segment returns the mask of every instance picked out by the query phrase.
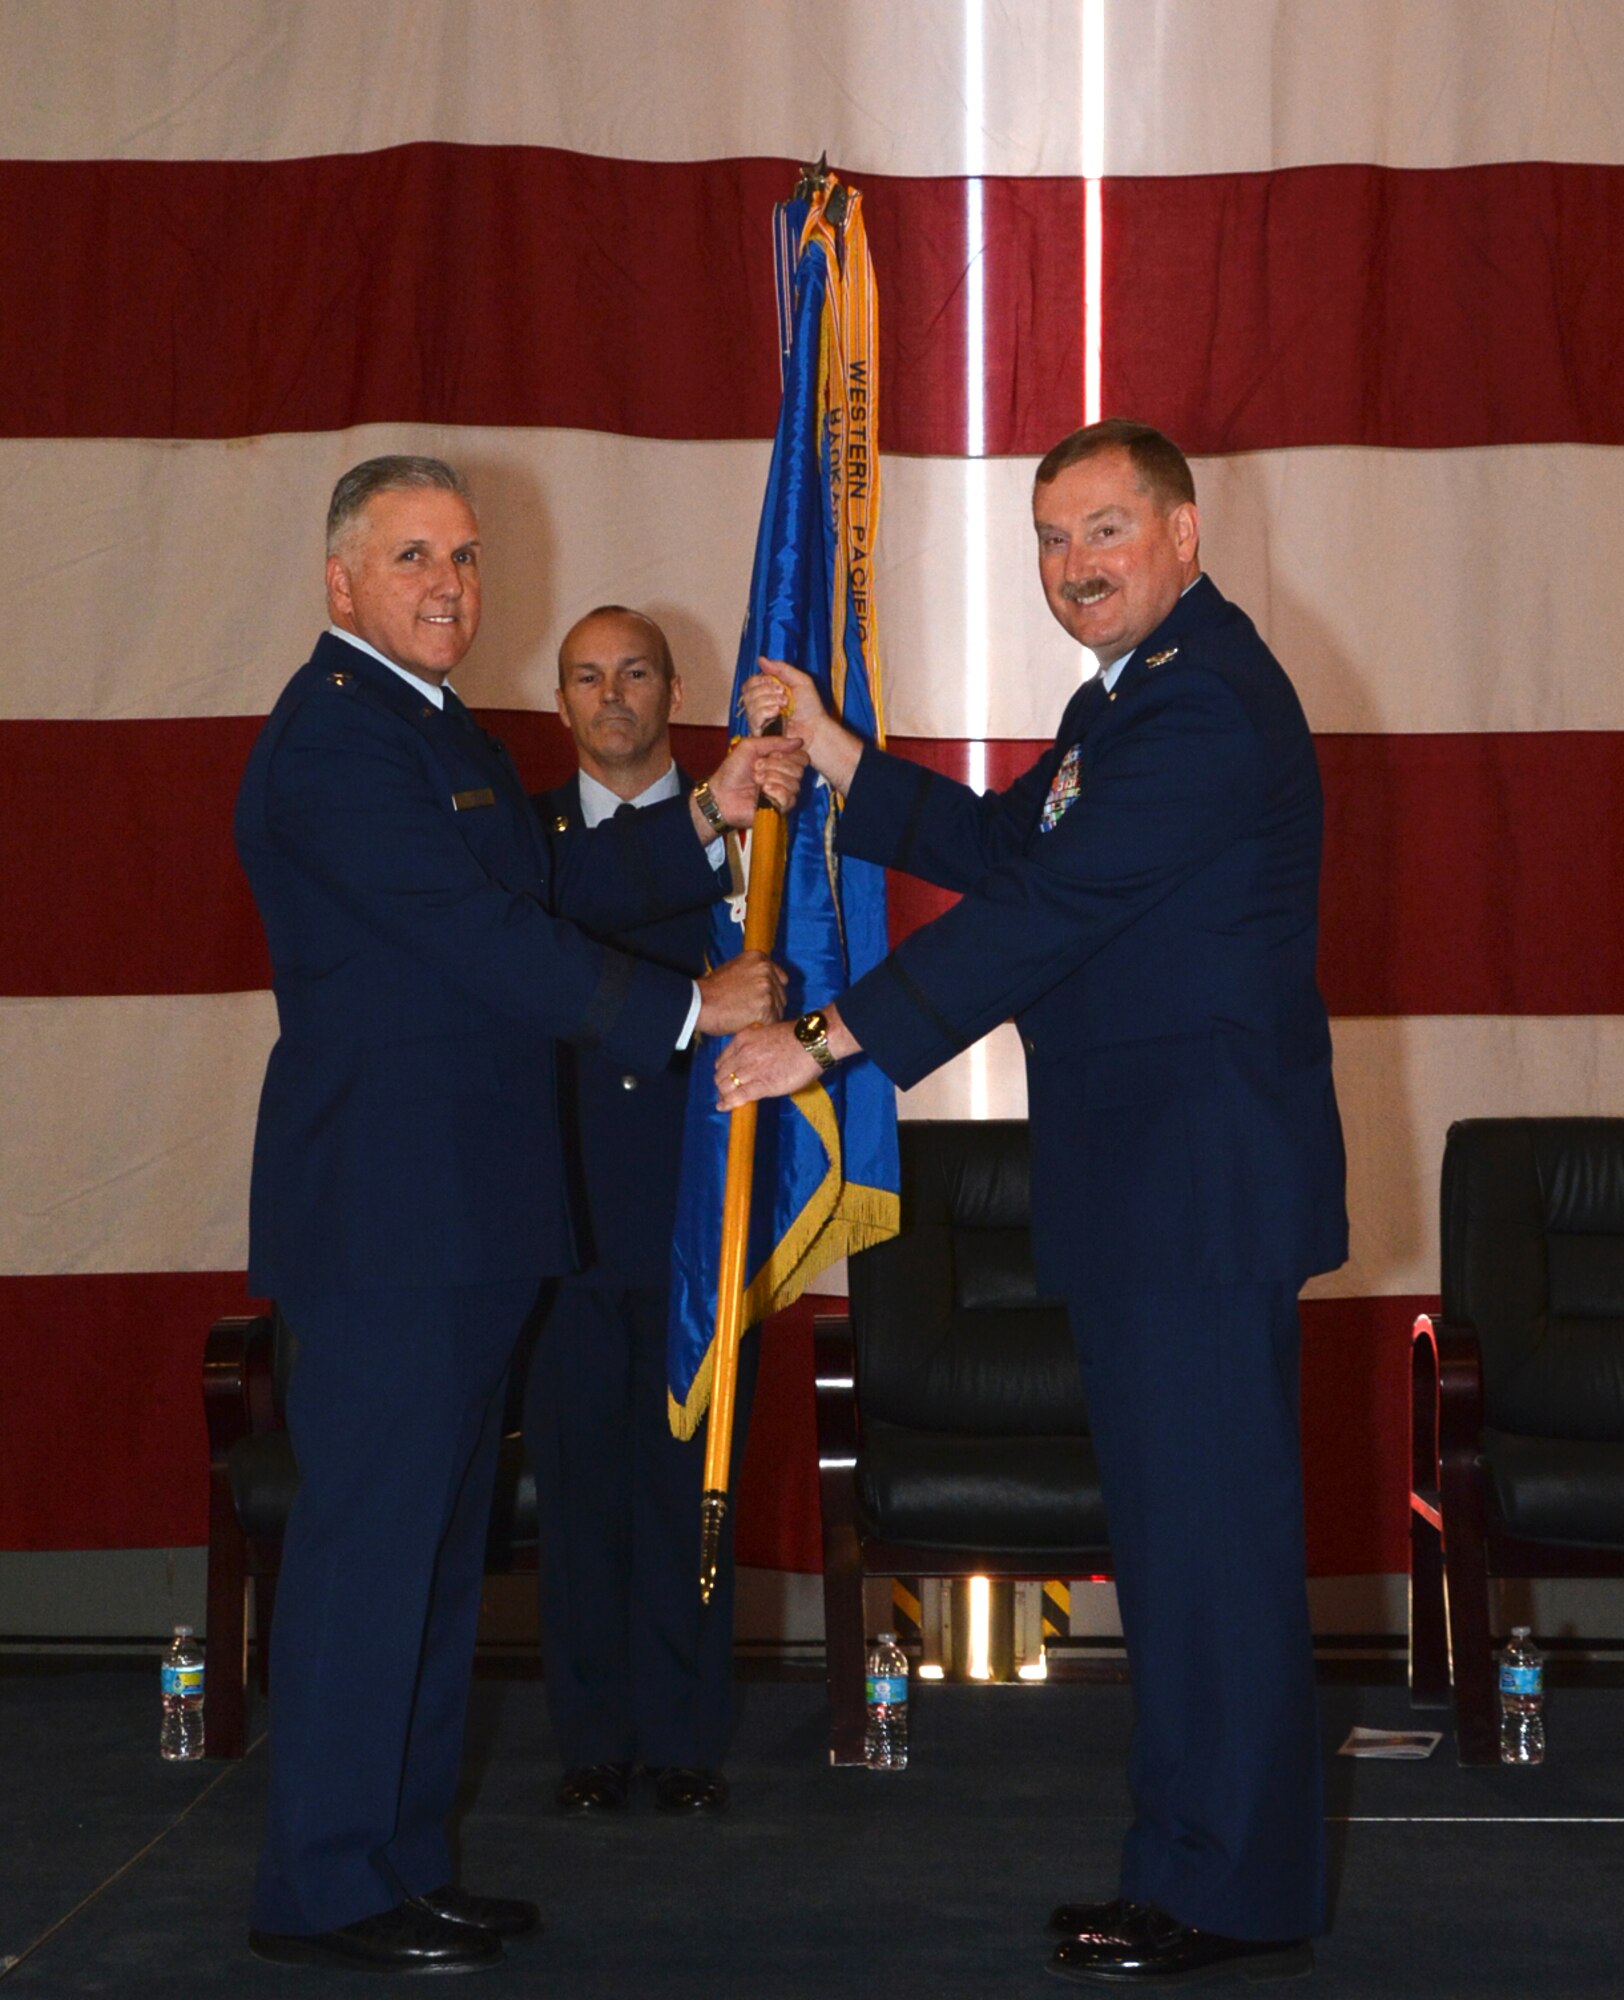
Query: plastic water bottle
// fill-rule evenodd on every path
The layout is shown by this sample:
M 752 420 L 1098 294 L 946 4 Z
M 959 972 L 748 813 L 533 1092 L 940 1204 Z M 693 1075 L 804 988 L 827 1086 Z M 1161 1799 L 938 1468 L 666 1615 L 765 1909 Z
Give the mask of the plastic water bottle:
M 172 1643 L 163 1659 L 161 1671 L 162 1717 L 159 1746 L 161 1758 L 170 1761 L 196 1760 L 203 1757 L 204 1657 L 190 1626 L 176 1626 Z
M 866 1707 L 865 1764 L 872 1770 L 898 1771 L 906 1769 L 908 1760 L 908 1662 L 894 1632 L 882 1632 L 868 1653 L 866 1671 Z
M 1543 1709 L 1543 1655 L 1532 1645 L 1529 1626 L 1514 1626 L 1511 1640 L 1499 1656 L 1499 1681 L 1501 1712 L 1501 1763 L 1527 1766 L 1544 1762 L 1545 1732 Z

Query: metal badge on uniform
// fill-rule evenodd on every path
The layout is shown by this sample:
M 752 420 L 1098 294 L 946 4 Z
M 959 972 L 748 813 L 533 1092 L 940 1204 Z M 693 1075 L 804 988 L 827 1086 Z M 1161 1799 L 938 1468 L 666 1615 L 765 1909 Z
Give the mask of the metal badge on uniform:
M 344 688 L 349 686 L 354 682 L 355 676 L 346 670 L 337 669 L 331 671 L 327 677 L 330 684 L 338 688 Z
M 570 823 L 567 816 L 560 814 L 555 817 L 552 822 L 552 830 L 557 833 L 563 833 L 569 830 Z
M 489 787 L 460 790 L 452 794 L 453 810 L 459 812 L 475 808 L 495 806 L 495 794 L 493 789 Z
M 1073 743 L 1065 753 L 1051 783 L 1042 811 L 1040 829 L 1044 832 L 1051 831 L 1075 801 L 1080 791 L 1080 744 Z
M 1179 651 L 1178 646 L 1173 646 L 1146 658 L 1145 662 L 1146 668 L 1155 668 L 1170 661 L 1176 657 Z

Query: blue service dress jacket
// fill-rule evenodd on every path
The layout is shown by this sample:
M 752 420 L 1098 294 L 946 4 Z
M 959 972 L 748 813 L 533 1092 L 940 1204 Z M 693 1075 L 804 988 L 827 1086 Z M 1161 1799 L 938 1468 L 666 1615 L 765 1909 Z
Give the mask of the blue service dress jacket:
M 1295 690 L 1246 615 L 1201 576 L 1128 661 L 1110 694 L 1095 678 L 1070 701 L 1052 748 L 1006 792 L 981 794 L 873 748 L 864 750 L 840 824 L 840 847 L 965 894 L 840 997 L 841 1014 L 868 1054 L 905 1088 L 1009 1017 L 1016 1019 L 1026 1052 L 1033 1159 L 1033 1234 L 1041 1284 L 1053 1294 L 1302 1281 L 1345 1260 L 1344 1157 L 1326 1012 L 1314 978 L 1323 803 L 1312 740 Z
M 703 1607 L 697 1593 L 704 1455 L 700 1440 L 675 1440 L 668 1424 L 666 1338 L 669 1273 L 692 1057 L 678 1053 L 660 1074 L 640 1078 L 604 1052 L 560 1045 L 561 1109 L 584 1268 L 558 1287 L 530 1354 L 523 1424 L 536 1475 L 541 1541 L 538 1577 L 547 1702 L 560 1761 L 566 1768 L 602 1763 L 715 1767 L 723 1760 L 733 1722 L 733 1579 L 732 1520 L 725 1524 L 715 1593 Z M 646 960 L 697 976 L 706 966 L 711 911 L 697 908 L 614 933 L 604 941 Z M 560 866 L 573 847 L 602 833 L 585 829 L 577 779 L 535 799 L 538 819 Z M 759 1342 L 741 1351 L 735 1426 L 735 1470 L 747 1431 Z M 623 808 L 611 826 L 650 810 Z
M 666 967 L 625 956 L 583 934 L 633 929 L 661 912 L 715 901 L 719 887 L 681 799 L 627 818 L 552 855 L 515 769 L 452 694 L 443 710 L 367 654 L 329 632 L 286 688 L 254 746 L 237 802 L 236 841 L 269 937 L 280 1032 L 263 1086 L 254 1152 L 250 1222 L 250 1287 L 265 1294 L 392 1285 L 480 1285 L 564 1273 L 577 1261 L 560 1161 L 554 1039 L 563 1036 L 600 1051 L 630 1074 L 653 1076 L 666 1070 L 692 1000 L 692 980 Z
M 663 1289 L 668 1285 L 692 1050 L 675 1053 L 657 1073 L 639 1075 L 607 1049 L 566 1046 L 560 1049 L 562 1115 L 566 1126 L 566 1154 L 574 1179 L 577 1231 L 585 1281 L 603 1287 Z M 707 903 L 614 932 L 604 942 L 641 960 L 696 978 L 706 969 L 712 903 L 729 885 L 726 874 L 713 878 Z M 582 815 L 578 778 L 574 777 L 533 799 L 556 873 L 567 873 L 574 850 L 590 837 Z M 640 815 L 623 812 L 607 824 L 619 826 Z M 684 797 L 693 782 L 679 771 Z

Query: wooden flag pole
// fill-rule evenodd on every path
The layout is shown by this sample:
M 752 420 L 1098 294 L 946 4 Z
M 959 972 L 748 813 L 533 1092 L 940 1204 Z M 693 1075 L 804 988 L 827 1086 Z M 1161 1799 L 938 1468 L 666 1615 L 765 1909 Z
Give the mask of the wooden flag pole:
M 703 1603 L 710 1603 L 717 1579 L 722 1531 L 727 1509 L 739 1349 L 742 1332 L 758 1104 L 753 1101 L 731 1111 L 725 1176 L 717 1301 L 702 1499 L 700 1592 Z M 786 857 L 786 821 L 763 794 L 753 819 L 743 949 L 771 953 L 776 939 Z M 776 717 L 763 733 L 782 734 L 782 720 Z

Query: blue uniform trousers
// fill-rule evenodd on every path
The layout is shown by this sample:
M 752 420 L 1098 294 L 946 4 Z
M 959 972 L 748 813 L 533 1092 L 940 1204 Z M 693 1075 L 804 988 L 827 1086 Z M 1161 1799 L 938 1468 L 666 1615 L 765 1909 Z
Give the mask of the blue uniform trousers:
M 1238 1938 L 1281 1939 L 1317 1934 L 1326 1924 L 1321 1750 L 1306 1583 L 1299 1425 L 1299 1331 L 1295 1285 L 1255 1284 L 1220 1288 L 1092 1294 L 1069 1302 L 1099 1460 L 1137 1716 L 1129 1768 L 1135 1815 L 1124 1849 L 1121 1894 L 1158 1905 L 1185 1923 Z
M 272 1643 L 270 1791 L 252 1918 L 255 1927 L 283 1933 L 318 1933 L 387 1909 L 454 1878 L 444 1827 L 458 1784 L 506 1371 L 538 1289 L 533 1280 L 454 1288 L 391 1288 L 285 1295 L 279 1302 L 299 1345 L 287 1395 L 287 1420 L 301 1473 L 285 1539 Z
M 720 1766 L 731 1730 L 733 1698 L 733 1528 L 737 1470 L 747 1433 L 760 1335 L 746 1335 L 741 1347 L 734 1435 L 734 1469 L 716 1590 L 708 1607 L 699 1597 L 700 1513 L 706 1433 L 681 1442 L 670 1433 L 667 1411 L 665 1288 L 611 1288 L 589 1277 L 564 1278 L 538 1332 L 525 1384 L 524 1430 L 537 1481 L 541 1543 L 539 1588 L 546 1691 L 558 1751 L 565 1768 L 603 1762 Z

